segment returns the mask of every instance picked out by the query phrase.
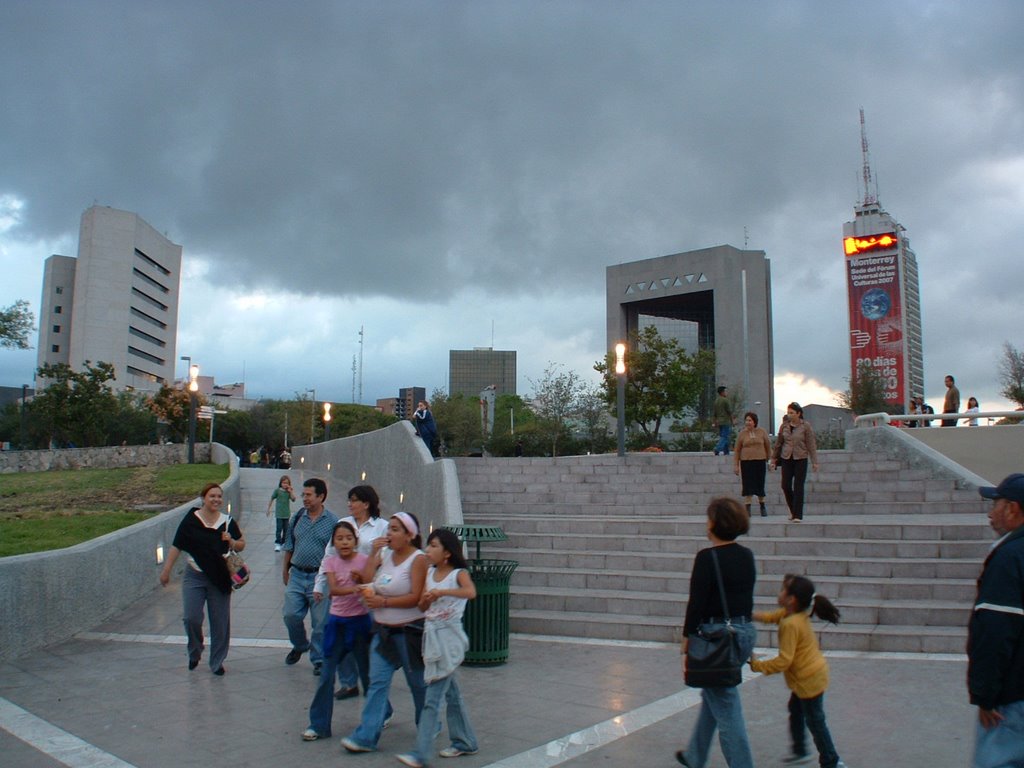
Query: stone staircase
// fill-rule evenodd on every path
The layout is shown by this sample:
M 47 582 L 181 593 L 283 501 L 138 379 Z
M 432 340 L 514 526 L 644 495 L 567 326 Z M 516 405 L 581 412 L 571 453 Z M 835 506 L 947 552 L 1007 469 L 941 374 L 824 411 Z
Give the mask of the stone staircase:
M 706 546 L 706 502 L 716 495 L 738 495 L 739 483 L 729 460 L 703 454 L 632 454 L 623 459 L 613 455 L 564 457 L 553 459 L 456 459 L 465 523 L 501 526 L 509 541 L 482 545 L 483 556 L 519 560 L 511 588 L 511 628 L 513 632 L 629 640 L 678 641 L 694 553 Z M 750 533 L 739 540 L 755 552 L 758 570 L 755 610 L 772 609 L 784 573 L 805 574 L 840 608 L 843 620 L 836 626 L 818 623 L 822 647 L 835 650 L 963 653 L 975 580 L 993 537 L 985 515 L 987 507 L 974 490 L 954 489 L 952 481 L 934 479 L 927 470 L 909 469 L 891 459 L 842 451 L 820 453 L 821 470 L 808 479 L 804 523 L 789 523 L 777 473 L 768 473 L 768 519 L 757 516 L 756 501 Z M 776 641 L 774 632 L 763 629 L 758 644 L 769 647 Z

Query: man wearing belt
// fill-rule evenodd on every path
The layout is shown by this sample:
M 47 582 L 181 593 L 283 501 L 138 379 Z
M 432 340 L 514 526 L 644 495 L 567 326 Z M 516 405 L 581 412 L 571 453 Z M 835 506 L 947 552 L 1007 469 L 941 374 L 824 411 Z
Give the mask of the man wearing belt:
M 328 488 L 322 479 L 312 478 L 304 481 L 302 495 L 303 507 L 292 519 L 288 527 L 282 549 L 284 553 L 283 578 L 285 588 L 283 619 L 293 647 L 286 657 L 286 664 L 292 665 L 299 661 L 303 653 L 309 650 L 314 673 L 319 676 L 323 661 L 322 635 L 331 600 L 315 600 L 314 595 L 315 580 L 327 545 L 330 541 L 338 518 L 324 507 Z M 304 621 L 307 611 L 311 620 L 311 632 L 307 640 Z

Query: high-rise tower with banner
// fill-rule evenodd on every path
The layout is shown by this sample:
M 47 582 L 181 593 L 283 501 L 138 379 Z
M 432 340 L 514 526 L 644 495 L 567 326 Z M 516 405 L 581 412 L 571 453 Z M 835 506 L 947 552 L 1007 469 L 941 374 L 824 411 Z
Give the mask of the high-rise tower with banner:
M 864 369 L 871 369 L 881 378 L 887 411 L 895 413 L 906 412 L 911 397 L 923 394 L 924 383 L 921 310 L 917 261 L 904 228 L 880 206 L 872 182 L 863 108 L 860 113 L 863 161 L 864 199 L 855 209 L 855 218 L 843 225 L 843 242 L 846 265 L 850 335 L 851 382 L 856 381 Z

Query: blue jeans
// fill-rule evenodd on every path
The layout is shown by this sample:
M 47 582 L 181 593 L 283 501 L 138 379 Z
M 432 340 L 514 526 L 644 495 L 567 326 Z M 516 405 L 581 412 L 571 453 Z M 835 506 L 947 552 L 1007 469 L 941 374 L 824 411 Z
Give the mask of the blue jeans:
M 440 725 L 439 720 L 443 700 L 447 706 L 447 719 L 449 735 L 452 746 L 467 752 L 475 752 L 478 748 L 477 738 L 468 718 L 459 687 L 454 674 L 432 682 L 427 685 L 422 713 L 418 723 L 416 747 L 412 753 L 423 765 L 429 764 L 435 753 L 434 744 Z
M 369 685 L 360 723 L 350 737 L 357 744 L 373 749 L 377 747 L 384 723 L 390 712 L 389 696 L 391 683 L 394 673 L 399 667 L 391 664 L 379 651 L 380 641 L 379 635 L 374 634 L 370 648 Z M 395 639 L 394 645 L 399 656 L 407 684 L 412 694 L 415 710 L 415 720 L 418 725 L 424 704 L 426 686 L 424 680 L 422 666 L 417 669 L 411 665 L 406 643 L 403 636 L 399 635 Z
M 1024 766 L 1024 700 L 1004 705 L 1000 705 L 996 709 L 1004 718 L 996 727 L 989 729 L 982 728 L 980 723 L 976 723 L 976 738 L 973 768 L 1009 768 Z
M 330 600 L 326 597 L 317 603 L 312 595 L 316 573 L 306 573 L 291 567 L 289 574 L 289 581 L 285 591 L 282 615 L 292 645 L 295 650 L 310 652 L 310 661 L 314 664 L 323 663 L 322 645 L 323 627 L 329 611 Z M 311 621 L 311 634 L 307 637 L 304 620 L 308 611 Z
M 730 441 L 731 425 L 727 424 L 718 426 L 719 434 L 719 439 L 714 450 L 715 454 L 729 455 L 729 445 Z
M 809 699 L 801 699 L 793 693 L 788 704 L 790 730 L 794 755 L 807 755 L 805 728 L 809 730 L 819 754 L 819 763 L 822 768 L 835 768 L 839 761 L 839 756 L 836 751 L 826 721 L 824 709 L 824 693 Z
M 717 727 L 721 749 L 730 768 L 753 768 L 753 760 L 747 735 L 738 687 L 706 688 L 701 690 L 702 705 L 694 731 L 684 755 L 687 764 L 693 768 L 704 768 L 707 762 L 712 739 Z M 739 631 L 742 658 L 744 662 L 748 659 L 756 638 L 756 627 L 748 622 L 733 622 Z
M 355 633 L 352 648 L 347 647 L 342 637 L 335 637 L 331 651 L 325 658 L 324 667 L 318 681 L 318 685 L 309 709 L 309 727 L 321 737 L 330 737 L 333 714 L 334 700 L 333 679 L 336 669 L 340 669 L 340 663 L 351 661 L 354 669 L 361 673 L 364 689 L 368 688 L 368 660 L 369 634 Z
M 339 686 L 343 689 L 350 689 L 357 686 L 358 682 L 358 671 L 356 661 L 354 656 L 350 654 L 343 657 L 337 667 L 337 675 Z M 364 693 L 367 689 L 367 685 L 364 680 Z
M 284 543 L 286 531 L 289 520 L 289 518 L 281 518 L 276 518 L 275 539 L 275 544 L 282 544 Z

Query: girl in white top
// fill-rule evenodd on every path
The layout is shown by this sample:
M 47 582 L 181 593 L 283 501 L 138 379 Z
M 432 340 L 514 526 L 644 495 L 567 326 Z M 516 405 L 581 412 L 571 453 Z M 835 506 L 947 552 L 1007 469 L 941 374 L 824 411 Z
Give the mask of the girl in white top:
M 477 739 L 467 715 L 455 674 L 470 644 L 462 626 L 462 617 L 468 600 L 476 598 L 476 590 L 467 568 L 458 537 L 451 530 L 439 529 L 429 535 L 426 553 L 431 564 L 419 605 L 427 614 L 423 640 L 424 676 L 427 686 L 424 705 L 417 727 L 417 739 L 414 751 L 396 756 L 399 761 L 412 768 L 421 768 L 428 764 L 434 753 L 434 741 L 439 730 L 439 720 L 442 701 L 446 702 L 450 745 L 439 753 L 443 758 L 475 754 L 478 750 Z
M 393 673 L 401 667 L 413 697 L 417 721 L 423 706 L 425 688 L 421 650 L 424 613 L 417 607 L 422 593 L 427 569 L 427 562 L 422 551 L 418 520 L 408 512 L 396 512 L 389 520 L 386 548 L 380 540 L 374 542 L 374 552 L 361 574 L 361 582 L 369 587 L 364 593 L 365 604 L 372 610 L 377 627 L 370 649 L 370 683 L 359 726 L 350 736 L 342 739 L 342 744 L 349 752 L 366 752 L 375 750 L 385 722 L 391 715 L 388 699 Z

